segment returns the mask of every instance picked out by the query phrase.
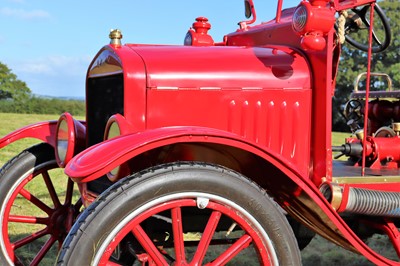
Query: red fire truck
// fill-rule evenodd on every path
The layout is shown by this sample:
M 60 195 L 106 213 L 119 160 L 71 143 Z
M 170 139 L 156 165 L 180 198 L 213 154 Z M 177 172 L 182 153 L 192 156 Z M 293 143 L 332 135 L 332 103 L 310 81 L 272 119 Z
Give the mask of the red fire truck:
M 0 265 L 38 265 L 50 257 L 59 265 L 253 265 L 301 265 L 300 249 L 307 245 L 316 233 L 338 245 L 362 255 L 377 265 L 395 265 L 400 264 L 369 248 L 365 241 L 373 234 L 388 235 L 395 251 L 400 255 L 400 176 L 399 172 L 400 154 L 400 94 L 394 90 L 371 91 L 371 56 L 387 48 L 391 40 L 389 22 L 381 8 L 372 0 L 304 0 L 296 7 L 283 9 L 279 0 L 275 19 L 256 25 L 256 13 L 252 0 L 244 0 L 247 20 L 240 22 L 237 30 L 224 36 L 222 42 L 217 42 L 209 35 L 210 23 L 206 17 L 197 17 L 184 39 L 184 46 L 125 44 L 120 30 L 111 31 L 109 44 L 100 49 L 88 68 L 86 83 L 86 119 L 82 122 L 66 112 L 56 121 L 45 121 L 19 129 L 0 139 L 0 148 L 28 136 L 43 142 L 29 148 L 4 165 L 0 173 Z M 331 146 L 332 100 L 342 45 L 345 41 L 366 52 L 366 87 L 355 90 L 346 106 L 346 116 L 354 133 L 340 146 Z M 361 29 L 367 29 L 367 40 L 363 43 L 356 36 Z M 333 151 L 346 156 L 348 160 L 333 160 Z M 25 228 L 25 233 L 15 236 L 10 232 L 17 227 Z M 373 28 L 374 19 L 383 34 L 379 36 Z M 28 249 L 33 254 L 29 260 L 23 259 Z

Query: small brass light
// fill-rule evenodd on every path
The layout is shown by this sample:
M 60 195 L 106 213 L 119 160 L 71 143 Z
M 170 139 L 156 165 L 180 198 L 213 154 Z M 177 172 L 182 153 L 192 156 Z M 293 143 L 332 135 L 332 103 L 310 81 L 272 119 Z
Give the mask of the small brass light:
M 398 122 L 394 122 L 393 124 L 392 122 L 392 127 L 394 131 L 395 131 L 397 136 L 399 136 L 400 130 L 400 123 Z
M 109 36 L 110 40 L 110 44 L 118 47 L 122 45 L 121 40 L 123 37 L 122 32 L 118 29 L 111 29 Z

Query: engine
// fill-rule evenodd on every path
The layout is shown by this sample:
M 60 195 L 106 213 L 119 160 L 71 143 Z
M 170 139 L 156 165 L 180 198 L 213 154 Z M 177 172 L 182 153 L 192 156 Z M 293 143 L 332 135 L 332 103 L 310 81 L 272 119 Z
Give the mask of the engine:
M 358 90 L 358 84 L 361 77 L 366 73 L 362 73 L 356 78 L 354 91 L 351 95 L 351 99 L 346 103 L 345 107 L 344 114 L 353 133 L 353 137 L 347 139 L 344 145 L 337 147 L 333 147 L 333 151 L 342 153 L 335 158 L 338 158 L 343 155 L 349 156 L 355 163 L 360 165 L 364 149 L 365 155 L 366 166 L 372 168 L 398 168 L 400 161 L 400 91 L 392 90 L 392 81 L 388 75 L 380 73 L 371 73 L 371 76 L 383 77 L 386 81 L 387 85 L 387 89 L 383 91 L 372 91 L 367 94 L 366 91 Z M 361 125 L 366 121 L 366 132 Z M 365 115 L 366 105 L 369 110 Z M 368 120 L 363 120 L 366 114 Z M 366 142 L 364 147 L 363 142 L 365 137 Z

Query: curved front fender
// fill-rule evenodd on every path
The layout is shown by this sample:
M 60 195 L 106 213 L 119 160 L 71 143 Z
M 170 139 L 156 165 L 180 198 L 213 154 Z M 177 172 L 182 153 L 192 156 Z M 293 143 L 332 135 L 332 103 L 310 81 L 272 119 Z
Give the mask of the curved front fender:
M 222 144 L 246 150 L 254 154 L 283 165 L 291 165 L 292 170 L 298 174 L 294 166 L 282 156 L 273 153 L 247 141 L 239 136 L 228 132 L 210 128 L 196 127 L 167 127 L 126 135 L 120 136 L 93 146 L 74 157 L 65 169 L 65 173 L 77 182 L 89 182 L 109 172 L 118 166 L 132 158 L 142 153 L 168 144 L 198 142 Z
M 35 138 L 47 143 L 54 147 L 55 143 L 55 134 L 57 126 L 57 121 L 45 121 L 26 126 L 14 131 L 8 134 L 0 139 L 0 149 L 18 140 L 25 138 Z

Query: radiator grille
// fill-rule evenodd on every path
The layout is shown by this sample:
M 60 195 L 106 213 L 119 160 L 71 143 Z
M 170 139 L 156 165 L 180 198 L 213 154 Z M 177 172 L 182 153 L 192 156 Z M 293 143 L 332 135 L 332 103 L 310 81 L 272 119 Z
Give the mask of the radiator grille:
M 117 113 L 124 115 L 124 97 L 123 74 L 118 74 L 116 75 L 106 76 L 91 78 L 88 79 L 87 84 L 86 106 L 87 110 L 87 145 L 91 146 L 103 141 L 105 127 L 109 117 Z M 106 176 L 100 178 L 88 183 L 88 188 L 89 190 L 99 194 L 111 185 L 111 183 Z
M 106 124 L 110 116 L 117 113 L 124 115 L 124 110 L 123 75 L 118 73 L 117 75 L 97 77 L 88 79 L 87 90 L 87 135 L 87 143 L 89 147 L 102 141 Z

